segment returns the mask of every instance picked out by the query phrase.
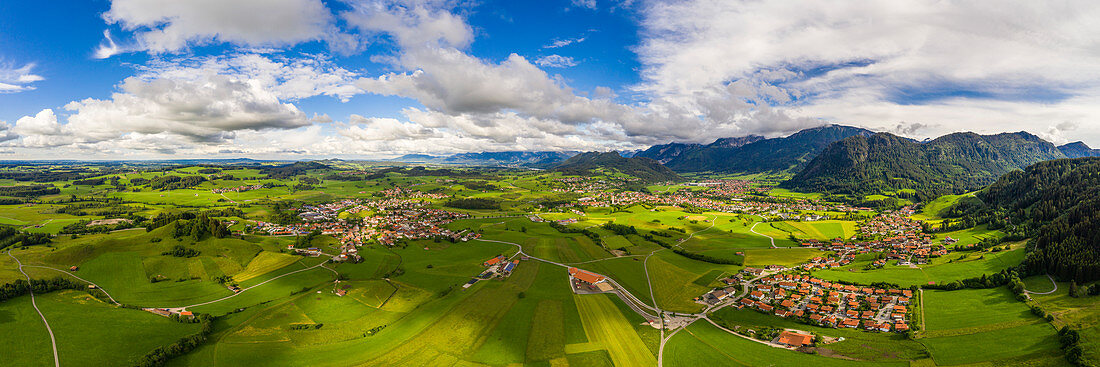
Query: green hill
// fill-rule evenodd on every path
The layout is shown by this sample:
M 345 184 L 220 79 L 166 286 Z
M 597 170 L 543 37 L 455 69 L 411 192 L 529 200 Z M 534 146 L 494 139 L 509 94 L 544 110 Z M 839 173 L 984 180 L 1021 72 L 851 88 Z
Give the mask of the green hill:
M 1065 157 L 1054 145 L 1034 135 L 1025 132 L 982 135 L 967 132 L 949 134 L 928 142 L 918 142 L 883 132 L 872 136 L 853 136 L 830 145 L 803 170 L 780 186 L 790 189 L 839 194 L 864 195 L 907 189 L 915 190 L 917 199 L 926 200 L 945 194 L 956 194 L 972 190 L 991 183 L 1005 173 L 1023 168 L 1038 162 Z
M 676 173 L 652 159 L 639 157 L 625 158 L 616 152 L 587 152 L 571 157 L 554 168 L 555 170 L 574 175 L 587 174 L 599 169 L 612 169 L 624 174 L 636 177 L 646 182 L 675 181 L 683 180 Z

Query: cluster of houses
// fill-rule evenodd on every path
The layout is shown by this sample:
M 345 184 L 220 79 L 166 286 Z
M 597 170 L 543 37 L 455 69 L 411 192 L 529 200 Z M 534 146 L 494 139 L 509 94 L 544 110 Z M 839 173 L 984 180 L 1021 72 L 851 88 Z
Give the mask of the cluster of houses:
M 790 274 L 778 274 L 762 279 L 750 287 L 750 293 L 732 306 L 738 308 L 747 307 L 786 318 L 796 318 L 810 323 L 832 328 L 859 328 L 870 331 L 895 332 L 908 332 L 908 306 L 913 292 L 907 289 L 891 289 L 850 285 L 834 283 L 806 275 Z
M 634 177 L 613 179 L 609 178 L 598 178 L 575 176 L 577 177 L 569 177 L 557 178 L 550 183 L 551 190 L 557 192 L 580 193 L 586 193 L 597 192 L 622 188 L 628 182 L 639 181 Z
M 386 197 L 412 198 L 423 199 L 442 199 L 449 198 L 450 195 L 439 193 L 427 193 L 417 190 L 407 189 L 400 187 L 395 187 L 393 188 L 384 190 L 379 192 L 379 195 Z
M 853 260 L 859 254 L 882 252 L 884 257 L 871 262 L 870 267 L 883 267 L 888 261 L 896 260 L 899 265 L 922 264 L 928 263 L 931 258 L 947 255 L 949 251 L 948 246 L 956 241 L 949 238 L 942 241 L 935 241 L 932 234 L 923 233 L 923 228 L 920 221 L 905 217 L 896 212 L 889 214 L 882 214 L 862 223 L 859 229 L 861 238 L 870 238 L 865 241 L 844 242 L 840 239 L 829 241 L 808 240 L 802 243 L 803 247 L 817 248 L 823 251 L 829 251 L 837 253 L 837 258 L 816 258 L 804 267 L 809 268 L 828 268 L 845 265 Z
M 465 230 L 455 232 L 443 226 L 453 221 L 470 217 L 466 214 L 430 208 L 426 202 L 404 199 L 387 199 L 375 201 L 346 200 L 315 206 L 303 206 L 299 215 L 307 221 L 301 223 L 281 225 L 259 221 L 253 226 L 248 226 L 247 230 L 276 236 L 305 235 L 315 230 L 327 235 L 332 235 L 341 242 L 339 254 L 333 256 L 333 261 L 360 261 L 358 247 L 364 245 L 373 240 L 383 245 L 392 246 L 402 239 L 445 239 L 456 242 L 464 242 L 481 237 L 479 233 Z M 358 214 L 365 211 L 371 213 L 360 220 L 339 220 L 340 213 Z M 319 256 L 323 253 L 318 249 L 295 249 L 295 251 L 308 256 Z
M 217 188 L 211 189 L 211 193 L 218 194 L 229 192 L 242 192 L 261 189 L 263 188 L 263 184 L 256 184 L 252 185 L 246 185 L 234 187 L 226 188 Z
M 315 206 L 307 205 L 303 205 L 300 209 L 298 215 L 301 219 L 308 222 L 321 221 L 328 221 L 337 219 L 340 212 L 346 209 L 360 204 L 360 200 L 351 200 L 349 199 Z

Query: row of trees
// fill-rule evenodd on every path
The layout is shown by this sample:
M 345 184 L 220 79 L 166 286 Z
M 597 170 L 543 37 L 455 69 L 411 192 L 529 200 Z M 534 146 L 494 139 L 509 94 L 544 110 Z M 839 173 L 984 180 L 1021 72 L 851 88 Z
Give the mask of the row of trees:
M 45 280 L 33 279 L 29 282 L 21 279 L 0 285 L 0 302 L 20 296 L 28 294 L 32 290 L 36 293 L 46 293 L 58 290 L 67 289 L 80 290 L 85 288 L 85 284 L 74 281 L 66 278 L 57 277 Z
M 30 246 L 44 244 L 51 242 L 51 235 L 44 233 L 28 233 L 9 227 L 4 227 L 0 226 L 0 250 L 18 244 L 22 246 Z
M 182 355 L 191 351 L 203 344 L 213 330 L 214 317 L 206 314 L 198 314 L 195 319 L 201 323 L 201 328 L 198 333 L 182 338 L 171 344 L 159 347 L 151 351 L 142 357 L 138 362 L 133 365 L 136 367 L 156 367 L 165 365 L 167 361 L 175 357 Z

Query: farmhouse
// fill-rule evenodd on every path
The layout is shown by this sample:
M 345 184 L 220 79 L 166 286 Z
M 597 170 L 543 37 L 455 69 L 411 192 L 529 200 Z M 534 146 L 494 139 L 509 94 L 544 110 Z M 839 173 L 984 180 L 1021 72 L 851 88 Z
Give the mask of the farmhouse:
M 595 285 L 606 281 L 606 278 L 604 276 L 593 273 L 573 267 L 568 270 L 571 276 L 574 278 L 590 285 Z
M 775 343 L 792 347 L 800 347 L 813 345 L 813 341 L 814 339 L 812 335 L 803 334 L 785 331 L 780 334 L 780 335 L 775 341 Z

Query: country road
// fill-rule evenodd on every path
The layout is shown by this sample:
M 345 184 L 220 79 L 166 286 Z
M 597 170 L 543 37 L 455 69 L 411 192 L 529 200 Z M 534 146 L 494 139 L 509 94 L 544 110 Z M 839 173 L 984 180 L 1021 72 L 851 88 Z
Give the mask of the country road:
M 44 315 L 37 306 L 33 289 L 30 285 L 31 279 L 27 273 L 23 269 L 24 266 L 19 259 L 12 255 L 10 249 L 7 253 L 11 258 L 17 262 L 18 270 L 27 278 L 28 284 L 28 291 L 31 298 L 32 305 L 43 321 L 50 336 L 55 367 L 59 367 L 60 366 L 56 340 L 51 328 L 47 320 Z
M 758 223 L 754 223 L 752 227 L 750 228 L 750 232 L 751 232 L 758 235 L 769 238 L 771 245 L 772 248 L 779 248 L 775 245 L 774 240 L 775 239 L 771 237 L 760 233 L 755 231 L 755 227 L 759 224 L 764 222 L 756 222 Z

